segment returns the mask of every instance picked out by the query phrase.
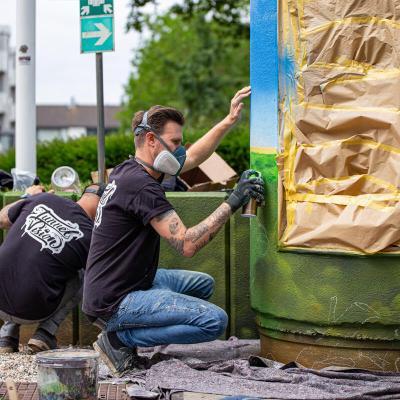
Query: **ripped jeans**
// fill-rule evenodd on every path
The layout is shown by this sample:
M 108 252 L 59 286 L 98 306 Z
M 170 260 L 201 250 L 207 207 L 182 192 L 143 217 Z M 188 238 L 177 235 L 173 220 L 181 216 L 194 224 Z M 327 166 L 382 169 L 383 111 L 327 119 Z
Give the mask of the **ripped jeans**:
M 117 311 L 108 321 L 106 327 L 106 331 L 116 331 L 119 339 L 128 347 L 150 347 L 167 344 L 190 344 L 211 341 L 217 339 L 226 329 L 228 318 L 225 311 L 213 304 L 205 301 L 210 298 L 214 290 L 214 279 L 207 274 L 183 270 L 174 270 L 158 269 L 151 289 L 130 292 L 122 301 Z

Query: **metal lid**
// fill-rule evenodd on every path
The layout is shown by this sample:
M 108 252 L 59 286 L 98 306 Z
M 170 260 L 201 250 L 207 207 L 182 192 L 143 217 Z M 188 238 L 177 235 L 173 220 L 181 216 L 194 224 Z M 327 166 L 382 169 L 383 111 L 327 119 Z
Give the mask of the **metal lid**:
M 46 366 L 54 368 L 74 368 L 92 366 L 97 363 L 99 357 L 98 353 L 92 350 L 84 349 L 58 349 L 49 351 L 41 352 L 36 355 L 36 360 L 39 366 Z

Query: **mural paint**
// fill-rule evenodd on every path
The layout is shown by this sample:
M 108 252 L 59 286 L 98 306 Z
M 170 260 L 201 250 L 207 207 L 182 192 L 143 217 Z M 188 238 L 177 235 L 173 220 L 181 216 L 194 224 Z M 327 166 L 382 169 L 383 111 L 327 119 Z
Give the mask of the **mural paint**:
M 342 254 L 334 255 L 329 253 L 309 254 L 303 252 L 283 251 L 279 244 L 279 208 L 282 204 L 282 188 L 278 188 L 277 152 L 279 148 L 280 129 L 285 129 L 284 123 L 279 129 L 278 109 L 290 111 L 293 101 L 298 101 L 295 85 L 295 69 L 293 60 L 296 52 L 296 39 L 281 32 L 281 38 L 287 42 L 278 44 L 278 13 L 277 2 L 272 0 L 251 0 L 251 79 L 252 93 L 251 116 L 251 163 L 254 168 L 261 171 L 266 182 L 266 207 L 260 208 L 259 218 L 251 223 L 251 266 L 250 277 L 252 306 L 257 315 L 257 321 L 261 334 L 263 354 L 284 362 L 296 360 L 301 363 L 318 368 L 331 364 L 372 368 L 382 370 L 398 370 L 400 365 L 400 296 L 397 289 L 400 278 L 400 261 L 396 256 L 390 257 L 377 255 L 356 257 Z

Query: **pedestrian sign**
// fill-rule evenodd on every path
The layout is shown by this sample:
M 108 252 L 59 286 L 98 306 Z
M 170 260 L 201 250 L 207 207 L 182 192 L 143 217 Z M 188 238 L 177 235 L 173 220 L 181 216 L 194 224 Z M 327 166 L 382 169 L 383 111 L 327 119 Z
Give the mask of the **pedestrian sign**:
M 114 49 L 114 9 L 113 0 L 80 0 L 80 12 L 81 34 L 81 53 L 113 51 Z

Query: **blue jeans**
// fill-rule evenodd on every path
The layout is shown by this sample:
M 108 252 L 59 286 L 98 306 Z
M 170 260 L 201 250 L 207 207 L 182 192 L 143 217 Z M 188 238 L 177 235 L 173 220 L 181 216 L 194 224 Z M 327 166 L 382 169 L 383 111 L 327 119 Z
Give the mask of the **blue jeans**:
M 106 331 L 116 331 L 119 339 L 126 347 L 149 347 L 167 344 L 188 344 L 211 341 L 217 339 L 226 329 L 228 318 L 225 311 L 213 304 L 206 301 L 212 295 L 214 288 L 214 281 L 212 277 L 203 273 L 181 270 L 174 270 L 158 269 L 152 288 L 148 290 L 133 291 L 126 296 L 120 304 L 116 313 L 107 321 Z

